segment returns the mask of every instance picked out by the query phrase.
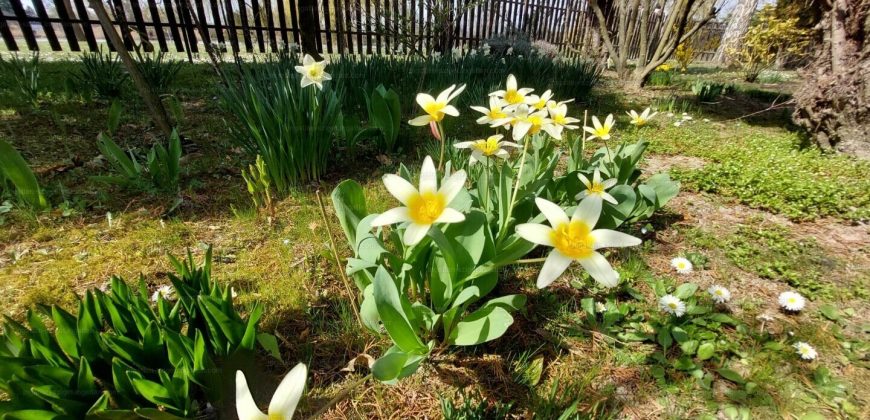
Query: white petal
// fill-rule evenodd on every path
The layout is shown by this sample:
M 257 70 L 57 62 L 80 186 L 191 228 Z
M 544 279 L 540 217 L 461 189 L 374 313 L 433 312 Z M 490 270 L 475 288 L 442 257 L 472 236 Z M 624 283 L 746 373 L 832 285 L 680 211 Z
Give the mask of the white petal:
M 383 182 L 388 192 L 402 203 L 408 205 L 409 200 L 418 194 L 417 189 L 409 182 L 400 176 L 393 174 L 387 174 L 383 176 Z
M 503 147 L 511 147 L 518 148 L 522 147 L 521 145 L 513 142 L 505 141 L 506 142 L 502 142 L 499 144 Z
M 571 219 L 572 221 L 577 220 L 583 221 L 590 229 L 594 227 L 600 216 L 602 205 L 602 200 L 596 197 L 587 197 L 578 204 Z
M 588 178 L 586 178 L 586 176 L 581 173 L 578 173 L 578 176 L 581 181 L 587 189 L 590 189 L 591 188 L 591 184 Z
M 513 135 L 513 140 L 519 140 L 523 138 L 528 132 L 532 128 L 532 124 L 526 121 L 520 121 L 514 126 Z
M 553 246 L 551 236 L 553 229 L 550 227 L 542 224 L 530 223 L 516 225 L 516 231 L 519 236 L 528 241 L 536 244 L 548 246 Z
M 428 94 L 422 93 L 418 93 L 416 97 L 416 101 L 421 107 L 425 109 L 427 105 L 431 104 L 431 103 L 435 102 L 435 98 Z
M 593 183 L 597 184 L 601 183 L 601 179 L 600 170 L 596 168 L 594 171 L 593 176 Z
M 307 77 L 302 77 L 300 84 L 303 88 L 308 86 L 314 83 L 313 80 L 312 80 L 306 76 Z
M 432 120 L 431 116 L 427 114 L 428 115 L 425 115 L 419 116 L 413 119 L 408 121 L 408 124 L 414 126 L 425 126 L 429 124 Z
M 279 385 L 269 405 L 269 416 L 282 416 L 286 419 L 290 419 L 293 415 L 304 391 L 307 377 L 307 369 L 304 364 L 299 363 L 288 373 Z
M 328 73 L 324 72 L 321 77 L 323 78 L 321 79 L 325 81 L 332 80 L 331 75 Z
M 307 67 L 310 66 L 316 62 L 312 56 L 308 54 L 305 54 L 303 58 L 303 65 Z
M 614 123 L 614 119 L 612 114 L 608 114 L 608 115 L 605 121 L 605 127 L 612 127 Z
M 578 261 L 584 268 L 598 283 L 607 287 L 614 287 L 618 284 L 619 277 L 618 273 L 614 270 L 606 259 L 600 254 L 594 251 L 590 256 L 579 260 Z
M 548 286 L 560 276 L 561 276 L 573 260 L 562 254 L 558 250 L 554 249 L 548 256 L 544 263 L 538 276 L 536 284 L 538 288 L 544 288 Z
M 603 191 L 600 195 L 602 199 L 614 205 L 618 205 L 619 204 L 617 199 L 608 193 L 604 192 Z
M 548 124 L 543 126 L 542 125 L 543 130 L 547 132 L 550 136 L 554 138 L 554 139 L 561 140 L 561 137 L 562 127 L 556 125 Z
M 470 106 L 471 109 L 484 114 L 489 114 L 490 111 L 491 110 L 481 106 Z
M 459 170 L 446 179 L 443 183 L 439 191 L 445 198 L 445 202 L 448 204 L 454 199 L 464 186 L 467 176 L 466 172 L 463 170 Z
M 403 238 L 403 242 L 407 245 L 415 245 L 421 241 L 426 235 L 431 227 L 431 225 L 420 225 L 415 223 L 411 223 L 406 229 Z
M 389 225 L 402 222 L 410 221 L 411 219 L 408 207 L 397 207 L 389 210 L 377 216 L 371 221 L 370 226 L 375 227 Z
M 592 127 L 584 126 L 584 131 L 585 131 L 592 135 L 588 138 L 593 139 L 597 137 L 596 131 Z
M 451 101 L 455 98 L 466 89 L 466 85 L 464 84 L 460 86 L 448 96 L 446 102 L 450 102 Z
M 457 223 L 461 222 L 465 220 L 465 215 L 457 210 L 450 208 L 445 208 L 439 218 L 435 220 L 435 223 Z
M 462 142 L 454 143 L 453 147 L 461 149 L 466 149 L 472 146 L 475 142 L 473 141 L 466 141 Z
M 622 247 L 635 246 L 641 244 L 641 240 L 640 239 L 624 233 L 612 230 L 604 229 L 593 230 L 590 234 L 594 239 L 594 249 L 598 249 L 608 247 Z
M 517 90 L 517 81 L 514 75 L 510 74 L 507 79 L 507 80 L 506 84 L 507 90 Z
M 436 101 L 440 103 L 447 103 L 449 100 L 450 93 L 451 93 L 454 88 L 455 90 L 456 85 L 454 84 L 449 87 L 443 91 L 437 96 Z
M 437 192 L 437 175 L 435 166 L 431 157 L 427 156 L 424 160 L 421 171 L 420 178 L 420 186 L 419 191 L 421 194 L 425 192 Z
M 602 127 L 600 122 L 597 116 L 592 116 L 592 122 L 595 129 L 601 129 Z M 419 99 L 419 96 L 418 97 Z
M 510 153 L 504 149 L 500 149 L 493 155 L 502 159 L 507 159 L 510 155 Z
M 568 223 L 569 219 L 564 210 L 558 205 L 543 198 L 537 197 L 535 200 L 537 206 L 547 219 L 552 227 L 555 228 L 564 223 Z
M 458 110 L 453 106 L 449 105 L 445 107 L 440 111 L 448 115 L 454 116 L 458 116 L 460 115 Z
M 603 183 L 604 189 L 608 189 L 612 187 L 617 184 L 618 180 L 615 178 L 611 178 L 609 179 L 604 181 Z
M 267 420 L 268 416 L 261 412 L 257 406 L 250 392 L 244 374 L 240 371 L 236 371 L 236 408 L 237 414 L 240 420 Z

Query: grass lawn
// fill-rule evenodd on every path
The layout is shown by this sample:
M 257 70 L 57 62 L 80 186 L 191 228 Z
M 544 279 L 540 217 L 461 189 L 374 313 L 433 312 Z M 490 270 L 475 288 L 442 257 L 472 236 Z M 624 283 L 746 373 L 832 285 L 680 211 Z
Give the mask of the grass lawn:
M 516 418 L 554 419 L 573 407 L 580 418 L 736 418 L 747 410 L 755 418 L 866 418 L 870 397 L 870 336 L 870 163 L 817 151 L 789 124 L 787 107 L 738 118 L 764 109 L 792 90 L 795 75 L 765 77 L 768 84 L 742 84 L 712 103 L 697 103 L 688 86 L 696 80 L 736 80 L 739 74 L 698 67 L 675 78 L 675 85 L 628 95 L 607 74 L 590 95 L 571 103 L 572 116 L 615 114 L 617 139 L 647 139 L 652 145 L 642 166 L 650 173 L 667 171 L 682 182 L 681 193 L 649 221 L 630 228 L 643 233 L 644 245 L 615 255 L 622 281 L 615 294 L 595 286 L 579 268 L 573 268 L 547 290 L 534 287 L 540 265 L 513 265 L 504 272 L 498 288 L 528 295 L 528 307 L 501 339 L 474 347 L 452 348 L 394 387 L 369 380 L 325 414 L 325 418 L 440 418 L 450 412 L 481 413 L 489 419 L 501 408 Z M 33 304 L 59 304 L 71 310 L 86 289 L 102 287 L 115 274 L 131 282 L 142 276 L 152 291 L 167 282 L 168 254 L 182 256 L 188 249 L 199 258 L 210 244 L 215 252 L 214 277 L 234 288 L 243 304 L 261 302 L 267 307 L 261 328 L 278 336 L 284 365 L 271 359 L 268 379 L 256 401 L 268 401 L 272 383 L 298 361 L 307 362 L 311 371 L 302 413 L 313 413 L 368 371 L 361 355 L 380 356 L 390 341 L 358 328 L 329 247 L 326 222 L 339 232 L 332 208 L 324 221 L 314 193 L 328 194 L 341 179 L 359 180 L 374 213 L 395 205 L 383 185 L 380 176 L 397 171 L 399 162 L 418 168 L 431 138 L 426 128 L 402 127 L 415 147 L 399 155 L 379 156 L 364 147 L 354 159 L 338 152 L 322 182 L 305 185 L 278 201 L 272 225 L 254 211 L 240 171 L 253 160 L 229 138 L 217 91 L 218 82 L 205 64 L 185 66 L 171 88 L 184 110 L 180 131 L 185 136 L 181 203 L 176 209 L 164 198 L 130 193 L 98 182 L 90 176 L 108 172 L 96 146 L 96 135 L 105 128 L 109 104 L 103 101 L 85 101 L 67 93 L 65 76 L 79 64 L 59 61 L 43 63 L 40 81 L 46 92 L 36 110 L 17 98 L 8 81 L 0 91 L 0 136 L 18 149 L 34 169 L 54 208 L 42 214 L 16 207 L 0 215 L 0 292 L 3 314 L 19 320 Z M 705 370 L 679 369 L 661 361 L 656 343 L 625 341 L 589 322 L 580 299 L 613 297 L 631 308 L 618 327 L 628 332 L 636 321 L 659 311 L 655 290 L 691 281 L 703 290 L 718 283 L 734 294 L 725 311 L 742 326 L 723 330 L 719 339 L 728 346 L 727 357 L 701 362 Z M 158 136 L 134 90 L 128 87 L 116 141 L 125 148 L 145 150 Z M 464 139 L 484 134 L 472 110 L 465 109 L 446 129 Z M 799 315 L 780 312 L 776 296 L 794 289 L 810 300 Z M 660 108 L 650 127 L 633 130 L 624 111 L 654 105 Z M 790 345 L 799 338 L 814 345 L 820 356 L 813 362 L 800 361 Z M 677 255 L 691 259 L 695 272 L 680 276 L 669 265 Z M 732 380 L 703 374 L 725 369 L 740 375 Z M 337 237 L 344 257 L 352 254 Z M 520 84 L 535 87 L 534 80 L 520 80 Z M 401 97 L 404 108 L 413 98 Z

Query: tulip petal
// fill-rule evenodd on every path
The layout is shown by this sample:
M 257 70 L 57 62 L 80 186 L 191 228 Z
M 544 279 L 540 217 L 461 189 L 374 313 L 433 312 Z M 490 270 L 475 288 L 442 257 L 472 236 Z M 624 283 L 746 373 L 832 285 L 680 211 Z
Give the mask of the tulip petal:
M 587 177 L 581 173 L 578 173 L 578 177 L 587 189 L 591 189 L 592 186 L 591 183 Z
M 399 208 L 394 208 L 382 213 L 373 219 L 369 224 L 373 227 L 384 226 L 402 222 L 406 222 L 411 220 L 409 209 L 408 207 L 397 207 Z
M 594 252 L 588 257 L 577 260 L 596 282 L 606 287 L 614 287 L 618 284 L 619 277 L 618 273 L 614 270 L 606 259 L 601 254 Z
M 451 105 L 447 105 L 440 111 L 445 114 L 453 116 L 458 116 L 460 115 L 458 109 Z
M 410 223 L 407 227 L 403 236 L 403 242 L 407 245 L 413 246 L 420 242 L 426 235 L 431 227 L 431 225 L 421 225 L 414 223 Z
M 427 114 L 428 115 L 425 115 L 419 116 L 413 119 L 408 121 L 408 124 L 414 126 L 425 126 L 429 124 L 432 120 L 431 116 Z
M 538 276 L 536 284 L 539 289 L 545 288 L 562 275 L 571 263 L 572 259 L 564 255 L 555 248 L 548 256 L 544 263 Z
M 290 419 L 293 415 L 304 391 L 307 377 L 307 370 L 306 365 L 299 363 L 285 376 L 275 392 L 269 406 L 269 416 L 281 416 L 281 418 Z
M 472 146 L 475 142 L 473 141 L 464 141 L 462 142 L 458 142 L 453 145 L 455 148 L 462 149 L 466 149 Z
M 593 228 L 597 222 L 600 216 L 602 208 L 602 200 L 598 197 L 587 197 L 580 202 L 576 208 L 571 218 L 572 221 L 577 220 L 583 221 L 589 228 Z
M 542 224 L 532 223 L 524 223 L 516 226 L 516 233 L 522 238 L 533 243 L 546 246 L 553 246 L 552 239 L 552 233 L 553 229 L 550 227 Z
M 446 179 L 443 183 L 439 191 L 445 198 L 445 202 L 449 204 L 462 189 L 465 183 L 467 176 L 466 172 L 463 170 L 459 170 Z
M 261 412 L 254 401 L 247 384 L 245 376 L 241 371 L 236 371 L 236 406 L 237 414 L 240 420 L 267 420 L 268 416 Z
M 423 162 L 420 175 L 419 192 L 422 194 L 426 192 L 437 192 L 437 175 L 435 166 L 431 157 L 427 156 Z
M 435 98 L 428 94 L 422 93 L 418 93 L 416 97 L 416 101 L 420 107 L 425 109 L 427 106 L 435 102 Z
M 636 246 L 641 244 L 641 240 L 633 236 L 617 231 L 605 229 L 598 229 L 592 231 L 590 234 L 594 240 L 593 248 L 598 249 L 608 247 L 621 247 Z
M 565 223 L 569 223 L 569 218 L 563 209 L 558 205 L 543 198 L 537 197 L 535 200 L 537 206 L 553 228 L 555 228 Z
M 466 86 L 465 84 L 462 84 L 454 91 L 448 96 L 446 101 L 444 102 L 449 102 L 453 100 L 455 98 L 461 93 L 465 90 Z
M 417 189 L 408 181 L 400 176 L 393 174 L 387 174 L 383 176 L 383 182 L 388 192 L 401 202 L 403 204 L 408 205 L 409 200 L 418 194 Z
M 445 208 L 439 218 L 435 220 L 435 223 L 457 223 L 461 222 L 465 220 L 465 215 L 455 209 L 451 208 Z
M 604 192 L 601 193 L 601 198 L 606 201 L 614 205 L 618 205 L 618 201 L 613 196 L 608 193 Z

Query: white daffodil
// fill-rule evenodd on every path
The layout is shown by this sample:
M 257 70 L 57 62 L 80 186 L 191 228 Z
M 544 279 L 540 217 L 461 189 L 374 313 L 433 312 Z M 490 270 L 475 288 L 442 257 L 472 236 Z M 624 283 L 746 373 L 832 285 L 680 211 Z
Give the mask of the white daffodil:
M 575 199 L 580 200 L 586 197 L 591 197 L 604 200 L 617 206 L 618 202 L 613 196 L 606 192 L 606 190 L 614 186 L 618 181 L 616 178 L 612 178 L 602 181 L 599 169 L 595 169 L 593 175 L 591 182 L 587 177 L 582 174 L 578 173 L 579 178 L 586 188 L 575 196 Z
M 403 237 L 404 244 L 415 245 L 423 239 L 433 224 L 438 223 L 457 223 L 465 220 L 465 215 L 454 209 L 447 207 L 450 203 L 463 188 L 466 178 L 466 173 L 463 169 L 454 173 L 444 181 L 439 190 L 436 169 L 431 157 L 427 156 L 424 160 L 421 171 L 419 189 L 415 188 L 411 183 L 398 175 L 388 174 L 383 177 L 384 185 L 390 193 L 405 206 L 391 209 L 381 214 L 371 221 L 371 226 L 375 227 L 404 222 L 409 222 Z
M 486 139 L 454 143 L 454 147 L 461 149 L 472 149 L 469 165 L 472 165 L 479 161 L 484 162 L 488 162 L 489 158 L 494 157 L 505 159 L 509 156 L 509 152 L 503 147 L 521 147 L 518 144 L 506 141 L 501 141 L 504 136 L 500 134 L 490 136 Z
M 156 303 L 161 296 L 164 300 L 175 300 L 175 292 L 174 288 L 170 285 L 162 285 L 151 295 L 151 300 Z
M 513 128 L 512 133 L 513 140 L 519 140 L 527 135 L 533 135 L 543 130 L 552 136 L 557 139 L 561 139 L 560 133 L 556 132 L 552 129 L 552 122 L 547 116 L 548 114 L 546 110 L 531 112 L 527 104 L 520 104 L 508 117 L 491 122 L 491 127 L 499 127 L 507 124 L 511 124 Z
M 542 110 L 547 107 L 547 103 L 552 100 L 553 94 L 551 90 L 547 90 L 541 95 L 530 95 L 526 98 L 526 102 L 528 105 L 536 110 Z
M 303 62 L 301 66 L 295 66 L 295 70 L 302 75 L 301 83 L 301 87 L 305 87 L 314 84 L 319 89 L 323 88 L 322 84 L 324 81 L 331 80 L 331 76 L 325 72 L 325 68 L 328 63 L 327 60 L 317 61 L 312 57 L 307 54 L 303 58 Z
M 610 133 L 611 130 L 614 125 L 614 119 L 612 114 L 609 114 L 606 118 L 603 126 L 596 116 L 592 116 L 593 127 L 584 126 L 584 130 L 591 134 L 590 139 L 599 138 L 603 140 L 609 140 L 611 136 Z
M 818 355 L 816 349 L 809 344 L 805 342 L 797 342 L 792 346 L 796 349 L 796 353 L 804 360 L 810 361 L 815 359 Z
M 240 371 L 236 371 L 236 407 L 238 418 L 242 420 L 288 420 L 292 418 L 305 387 L 307 376 L 307 367 L 300 362 L 285 376 L 274 393 L 268 408 L 268 414 L 261 413 L 251 394 L 244 374 Z
M 693 264 L 687 259 L 683 257 L 676 257 L 671 260 L 671 266 L 680 274 L 690 274 L 693 270 Z
M 494 96 L 500 98 L 505 106 L 515 106 L 526 102 L 526 96 L 534 90 L 530 88 L 518 88 L 517 81 L 514 75 L 512 74 L 508 76 L 505 90 L 500 90 L 490 93 L 490 96 Z
M 586 199 L 580 202 L 570 219 L 561 207 L 543 198 L 536 198 L 536 204 L 551 225 L 528 223 L 518 225 L 515 230 L 522 238 L 533 243 L 554 248 L 544 262 L 537 280 L 537 288 L 545 288 L 554 281 L 565 271 L 572 261 L 578 261 L 597 282 L 607 287 L 614 287 L 618 282 L 619 276 L 606 259 L 595 250 L 607 247 L 623 247 L 640 245 L 641 240 L 627 234 L 607 229 L 593 229 L 600 216 L 602 204 L 601 200 Z
M 415 118 L 409 121 L 409 125 L 420 126 L 424 126 L 432 122 L 440 123 L 446 115 L 459 116 L 459 111 L 453 106 L 448 103 L 457 97 L 465 88 L 464 84 L 457 88 L 453 85 L 443 91 L 435 98 L 428 94 L 420 93 L 416 96 L 416 101 L 427 114 Z
M 730 300 L 731 296 L 731 292 L 726 288 L 722 286 L 716 285 L 712 285 L 707 291 L 711 296 L 714 302 L 721 304 L 726 302 Z
M 477 124 L 489 124 L 496 120 L 502 120 L 508 117 L 507 112 L 502 108 L 502 100 L 492 95 L 489 99 L 489 108 L 481 106 L 471 106 L 470 108 L 484 115 L 476 120 Z
M 633 110 L 631 110 L 627 113 L 631 118 L 630 124 L 641 127 L 647 124 L 658 112 L 653 112 L 650 115 L 651 109 L 648 107 L 640 114 Z
M 801 311 L 805 307 L 806 301 L 804 297 L 798 293 L 793 291 L 788 291 L 780 294 L 778 298 L 779 303 L 782 308 L 788 311 L 796 312 Z
M 686 311 L 686 307 L 684 302 L 675 296 L 670 294 L 666 294 L 659 301 L 659 305 L 662 310 L 667 313 L 680 317 L 684 315 Z

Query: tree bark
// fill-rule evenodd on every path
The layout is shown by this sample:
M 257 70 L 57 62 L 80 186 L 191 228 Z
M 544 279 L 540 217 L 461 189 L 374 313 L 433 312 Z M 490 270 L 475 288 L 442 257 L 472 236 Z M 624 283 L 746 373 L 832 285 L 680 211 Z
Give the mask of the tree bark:
M 719 46 L 714 56 L 713 61 L 721 64 L 728 65 L 730 61 L 728 56 L 730 51 L 736 50 L 740 45 L 742 40 L 748 29 L 753 15 L 758 5 L 758 0 L 739 0 L 738 4 L 734 8 L 729 16 L 729 20 L 723 35 Z
M 795 122 L 811 134 L 814 142 L 823 148 L 835 150 L 870 160 L 870 41 L 870 0 L 832 0 L 826 4 L 821 4 L 824 13 L 820 24 L 821 38 L 813 61 L 803 73 L 804 83 L 795 94 L 796 107 L 793 117 Z
M 317 0 L 300 0 L 299 5 L 301 37 L 301 47 L 303 52 L 310 55 L 317 60 L 321 60 L 318 40 L 320 36 L 320 25 L 318 8 L 318 4 Z

